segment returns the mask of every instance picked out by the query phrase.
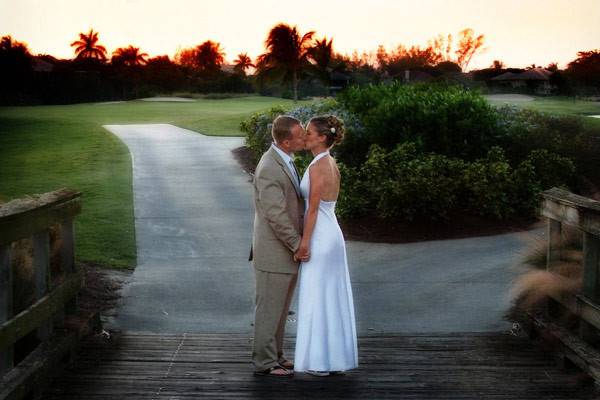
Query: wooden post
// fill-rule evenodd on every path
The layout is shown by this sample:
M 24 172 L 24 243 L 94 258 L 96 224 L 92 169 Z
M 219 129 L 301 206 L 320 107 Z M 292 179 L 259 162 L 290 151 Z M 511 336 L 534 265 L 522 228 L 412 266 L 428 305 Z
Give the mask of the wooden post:
M 74 254 L 74 244 L 73 219 L 69 218 L 61 223 L 61 238 L 63 243 L 61 250 L 62 270 L 66 273 L 71 273 L 75 271 Z
M 33 252 L 34 256 L 33 260 L 35 285 L 35 297 L 37 301 L 48 293 L 50 286 L 49 255 L 49 231 L 46 229 L 33 235 Z M 38 338 L 42 341 L 46 341 L 52 332 L 52 318 L 46 323 L 38 328 Z
M 13 308 L 13 282 L 12 269 L 10 259 L 10 244 L 0 244 L 0 326 L 11 318 L 12 318 Z M 0 376 L 4 375 L 9 370 L 14 366 L 14 360 L 13 347 L 12 345 L 4 347 L 0 342 Z
M 587 232 L 584 232 L 583 241 L 583 280 L 584 278 L 583 294 L 589 299 L 596 302 L 600 301 L 600 238 L 597 237 Z
M 61 223 L 61 234 L 62 242 L 61 255 L 62 265 L 61 267 L 64 274 L 68 275 L 76 271 L 74 243 L 74 229 L 73 218 L 69 218 Z M 77 312 L 77 297 L 75 296 L 65 304 L 65 313 L 69 314 L 73 314 Z
M 547 231 L 548 242 L 547 259 L 547 270 L 555 262 L 559 261 L 561 259 L 560 248 L 562 244 L 562 227 L 561 222 L 550 218 L 548 218 Z
M 597 303 L 600 298 L 600 239 L 589 232 L 583 232 L 583 295 L 591 301 Z M 588 343 L 596 344 L 598 340 L 597 330 L 584 319 L 580 319 L 579 324 L 579 336 Z

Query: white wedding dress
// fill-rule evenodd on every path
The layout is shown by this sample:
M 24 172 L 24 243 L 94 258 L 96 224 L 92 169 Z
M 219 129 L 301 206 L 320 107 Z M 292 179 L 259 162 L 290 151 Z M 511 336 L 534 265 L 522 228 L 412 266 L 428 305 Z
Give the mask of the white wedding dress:
M 335 201 L 326 201 L 320 200 L 317 220 L 310 243 L 310 260 L 300 265 L 297 329 L 294 366 L 294 371 L 345 371 L 358 366 L 357 338 L 356 333 L 353 298 L 348 268 L 344 239 L 335 214 Z M 315 156 L 303 176 L 300 187 L 308 211 L 310 182 L 309 173 L 310 166 L 323 157 L 329 155 L 328 151 Z

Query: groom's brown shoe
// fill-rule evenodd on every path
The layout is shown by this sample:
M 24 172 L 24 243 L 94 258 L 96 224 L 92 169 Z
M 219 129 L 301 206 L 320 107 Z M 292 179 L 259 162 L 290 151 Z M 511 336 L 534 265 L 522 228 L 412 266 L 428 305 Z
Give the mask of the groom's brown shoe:
M 254 373 L 255 375 L 281 378 L 292 377 L 293 375 L 293 371 L 291 371 L 279 365 L 276 365 L 265 370 L 259 371 L 255 371 Z

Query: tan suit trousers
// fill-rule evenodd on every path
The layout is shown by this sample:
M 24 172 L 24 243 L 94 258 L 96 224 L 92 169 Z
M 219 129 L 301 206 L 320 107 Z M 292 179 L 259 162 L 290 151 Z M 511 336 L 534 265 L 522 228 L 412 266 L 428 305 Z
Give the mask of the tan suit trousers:
M 256 299 L 252 361 L 256 370 L 261 371 L 274 366 L 284 359 L 283 352 L 283 342 L 286 322 L 297 279 L 297 274 L 278 273 L 262 271 L 255 268 L 256 286 Z

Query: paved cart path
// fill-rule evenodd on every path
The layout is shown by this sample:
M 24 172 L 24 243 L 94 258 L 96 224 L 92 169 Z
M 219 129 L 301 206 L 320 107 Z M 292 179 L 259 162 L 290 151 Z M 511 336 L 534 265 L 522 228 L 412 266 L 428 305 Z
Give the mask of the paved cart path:
M 254 276 L 247 259 L 251 240 L 253 209 L 250 179 L 233 158 L 231 150 L 244 144 L 242 138 L 210 137 L 170 125 L 154 124 L 150 125 L 108 125 L 104 127 L 124 141 L 132 154 L 134 199 L 138 257 L 138 266 L 126 282 L 117 315 L 107 323 L 109 328 L 160 333 L 208 333 L 213 332 L 252 333 Z M 478 332 L 507 330 L 510 325 L 500 317 L 509 304 L 508 289 L 516 272 L 512 269 L 525 245 L 524 234 L 517 233 L 487 237 L 403 244 L 378 244 L 348 241 L 349 264 L 354 293 L 358 329 L 360 334 L 404 332 Z M 296 321 L 290 316 L 289 332 L 293 333 Z

